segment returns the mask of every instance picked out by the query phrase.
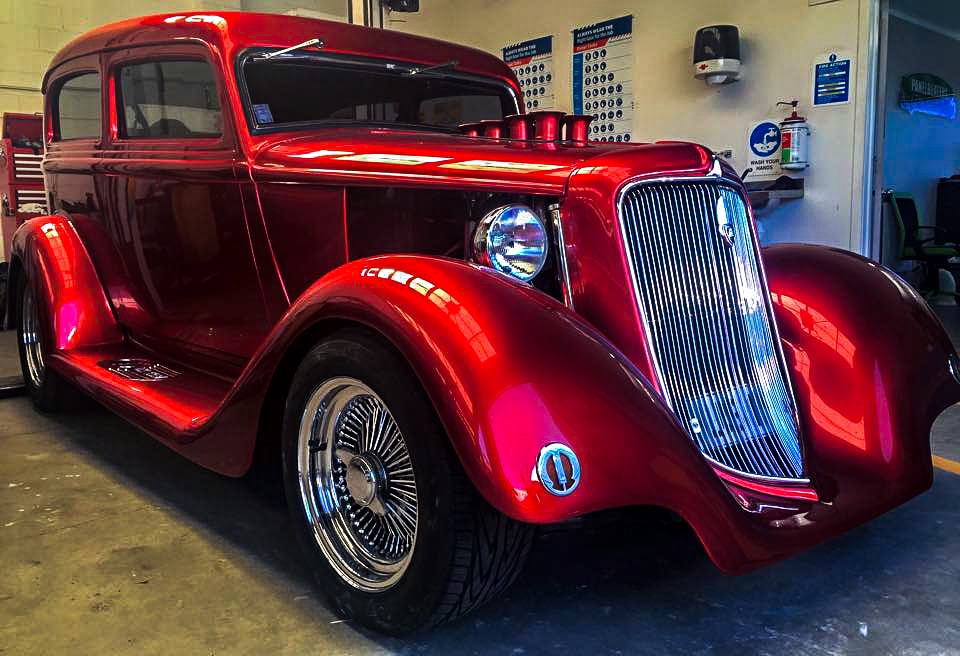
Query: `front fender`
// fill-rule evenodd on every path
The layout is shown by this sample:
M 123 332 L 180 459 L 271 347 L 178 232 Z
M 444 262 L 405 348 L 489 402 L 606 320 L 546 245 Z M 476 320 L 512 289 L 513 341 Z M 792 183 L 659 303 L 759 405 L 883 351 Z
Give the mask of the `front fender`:
M 25 221 L 14 234 L 11 252 L 13 267 L 22 273 L 38 295 L 42 311 L 49 316 L 44 325 L 48 326 L 50 343 L 57 350 L 62 351 L 89 346 L 120 342 L 122 336 L 86 248 L 70 221 L 63 215 L 49 215 Z M 8 304 L 15 302 L 14 295 L 8 294 Z M 9 312 L 9 306 L 7 317 L 16 316 Z
M 488 502 L 509 516 L 528 522 L 552 522 L 604 508 L 650 503 L 679 509 L 708 507 L 708 497 L 725 495 L 724 489 L 673 417 L 633 365 L 608 342 L 556 300 L 507 277 L 455 260 L 417 256 L 384 256 L 348 263 L 312 286 L 294 304 L 283 323 L 293 332 L 308 330 L 309 322 L 334 317 L 368 325 L 387 338 L 405 357 L 424 386 L 470 479 Z M 582 466 L 581 482 L 574 495 L 555 497 L 542 487 L 533 474 L 540 449 L 553 441 L 568 444 L 579 456 Z
M 787 244 L 767 247 L 763 254 L 777 322 L 794 385 L 811 477 L 823 500 L 863 508 L 890 507 L 928 488 L 933 480 L 929 436 L 934 419 L 948 406 L 960 400 L 960 387 L 949 372 L 948 357 L 956 354 L 950 340 L 930 308 L 909 285 L 881 265 L 849 252 L 822 246 Z
M 656 505 L 675 510 L 692 526 L 714 562 L 726 572 L 737 573 L 794 554 L 850 529 L 924 491 L 931 483 L 929 432 L 934 417 L 960 398 L 960 385 L 948 374 L 947 357 L 954 351 L 936 318 L 908 286 L 881 267 L 856 256 L 820 247 L 788 246 L 769 249 L 766 258 L 775 311 L 795 387 L 806 457 L 816 497 L 790 499 L 718 477 L 637 369 L 610 343 L 560 303 L 526 286 L 461 262 L 420 256 L 386 256 L 348 263 L 310 288 L 291 310 L 290 324 L 300 330 L 321 316 L 337 316 L 367 324 L 388 338 L 409 361 L 434 404 L 463 466 L 481 494 L 502 512 L 525 522 L 552 522 L 601 509 L 631 505 Z M 578 454 L 582 466 L 580 487 L 568 497 L 552 497 L 536 480 L 533 467 L 541 447 L 550 442 L 564 442 Z

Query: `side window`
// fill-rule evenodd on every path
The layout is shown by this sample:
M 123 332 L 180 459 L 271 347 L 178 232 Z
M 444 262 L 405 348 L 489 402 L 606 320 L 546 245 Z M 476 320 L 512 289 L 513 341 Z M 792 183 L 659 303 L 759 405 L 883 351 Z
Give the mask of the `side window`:
M 209 64 L 203 61 L 157 61 L 126 65 L 119 69 L 118 88 L 121 137 L 129 139 L 186 138 L 208 138 L 220 136 L 222 132 L 221 111 L 214 74 Z
M 56 99 L 56 111 L 57 121 L 55 133 L 57 140 L 63 140 L 87 138 L 99 138 L 101 134 L 101 107 L 100 78 L 98 73 L 87 73 L 70 78 L 60 86 Z

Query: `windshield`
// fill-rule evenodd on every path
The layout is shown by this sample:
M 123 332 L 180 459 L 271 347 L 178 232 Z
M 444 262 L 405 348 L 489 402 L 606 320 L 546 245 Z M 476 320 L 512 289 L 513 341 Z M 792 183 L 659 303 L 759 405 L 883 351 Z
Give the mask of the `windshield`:
M 515 98 L 506 83 L 460 74 L 445 68 L 427 70 L 411 75 L 417 66 L 371 62 L 341 61 L 329 56 L 304 55 L 282 56 L 270 59 L 258 57 L 247 58 L 242 66 L 249 112 L 257 129 L 274 128 L 321 122 L 387 123 L 438 128 L 455 128 L 458 124 L 500 118 L 518 111 Z

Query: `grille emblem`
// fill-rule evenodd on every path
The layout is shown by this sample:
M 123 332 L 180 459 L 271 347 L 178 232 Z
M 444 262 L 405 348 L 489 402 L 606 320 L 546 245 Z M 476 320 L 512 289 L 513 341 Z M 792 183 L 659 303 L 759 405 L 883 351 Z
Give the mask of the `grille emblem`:
M 552 443 L 542 448 L 537 461 L 537 477 L 546 490 L 555 496 L 565 496 L 571 494 L 577 487 L 580 481 L 580 463 L 574 451 L 568 446 L 558 443 Z
M 735 232 L 732 223 L 729 219 L 723 197 L 718 198 L 716 207 L 717 213 L 718 231 L 726 244 L 731 247 L 734 245 Z

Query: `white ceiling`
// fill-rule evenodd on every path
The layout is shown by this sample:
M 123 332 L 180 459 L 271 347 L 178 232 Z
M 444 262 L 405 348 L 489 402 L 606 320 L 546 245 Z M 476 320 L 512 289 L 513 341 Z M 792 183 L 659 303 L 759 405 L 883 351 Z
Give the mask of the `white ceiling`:
M 931 30 L 951 37 L 960 41 L 960 3 L 955 0 L 890 0 L 890 10 L 891 14 L 918 24 Z

